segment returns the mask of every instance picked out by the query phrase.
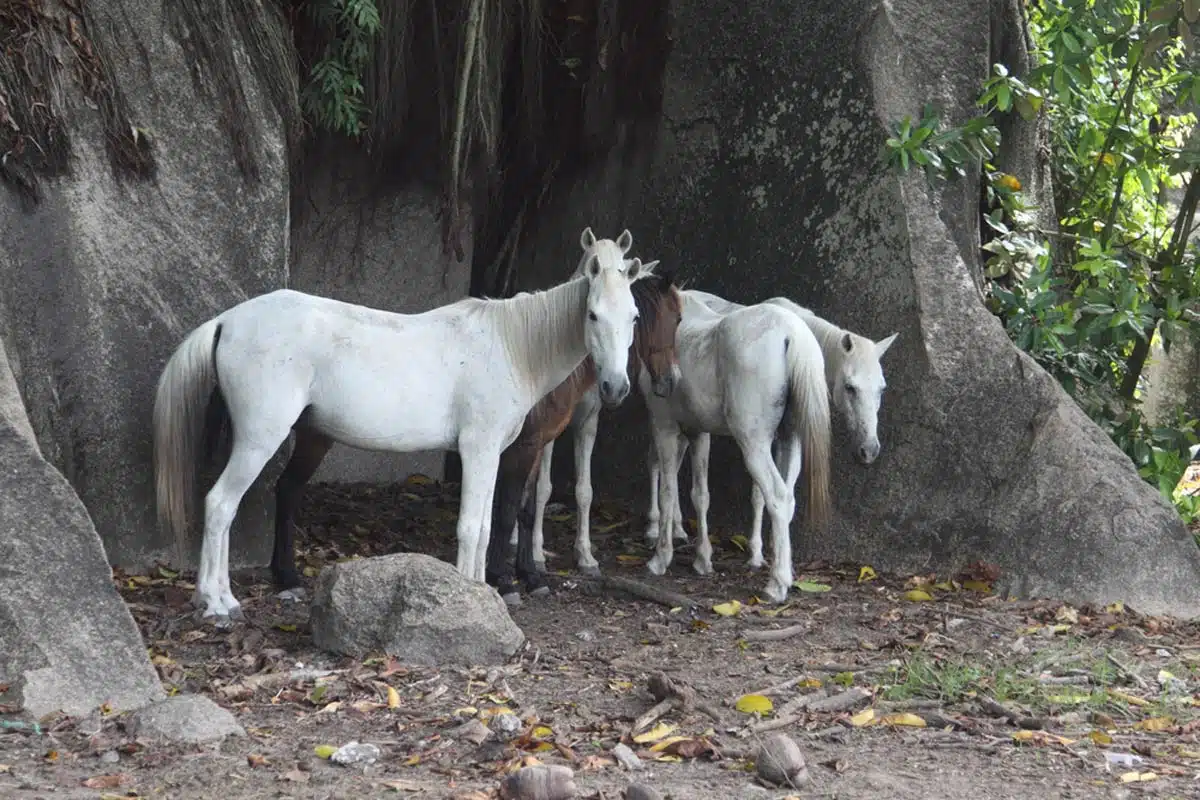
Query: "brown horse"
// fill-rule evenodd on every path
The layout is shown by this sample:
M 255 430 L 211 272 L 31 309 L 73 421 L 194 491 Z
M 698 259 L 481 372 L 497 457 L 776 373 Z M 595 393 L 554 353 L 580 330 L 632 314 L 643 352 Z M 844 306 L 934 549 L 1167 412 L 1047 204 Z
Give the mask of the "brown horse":
M 588 356 L 567 379 L 537 403 L 527 416 L 518 438 L 502 453 L 495 487 L 492 524 L 485 574 L 487 582 L 495 587 L 509 605 L 519 605 L 521 601 L 509 560 L 511 553 L 510 535 L 516 523 L 519 530 L 516 557 L 516 577 L 531 595 L 542 595 L 549 592 L 533 559 L 532 528 L 536 483 L 544 447 L 559 437 L 568 425 L 578 402 L 596 382 L 593 361 Z M 651 377 L 655 394 L 666 397 L 673 391 L 678 362 L 675 347 L 675 333 L 682 317 L 682 299 L 671 275 L 665 271 L 642 279 L 631 285 L 639 314 L 628 364 L 630 383 L 637 386 L 636 371 L 643 364 Z

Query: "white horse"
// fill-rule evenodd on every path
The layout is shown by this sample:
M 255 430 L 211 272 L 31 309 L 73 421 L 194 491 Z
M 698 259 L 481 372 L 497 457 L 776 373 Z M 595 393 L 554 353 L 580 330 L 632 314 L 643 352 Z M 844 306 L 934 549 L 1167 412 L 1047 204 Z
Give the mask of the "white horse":
M 633 241 L 627 230 L 617 242 L 596 239 L 589 227 L 582 232 L 583 274 L 551 289 L 503 300 L 466 299 L 418 314 L 396 314 L 283 289 L 244 301 L 196 328 L 178 347 L 159 378 L 154 409 L 155 468 L 159 517 L 174 531 L 181 558 L 193 497 L 198 445 L 205 428 L 205 411 L 211 399 L 221 401 L 233 428 L 232 452 L 222 473 L 205 498 L 204 537 L 193 604 L 220 623 L 243 616 L 229 583 L 227 537 L 241 498 L 295 425 L 315 430 L 334 440 L 360 449 L 393 451 L 458 450 L 463 464 L 456 567 L 460 573 L 483 582 L 494 488 L 500 452 L 516 438 L 527 412 L 543 396 L 562 382 L 589 353 L 595 362 L 602 401 L 618 405 L 630 391 L 627 363 L 637 312 L 630 284 L 647 273 L 639 259 L 623 259 Z
M 760 304 L 719 314 L 685 291 L 683 317 L 675 339 L 682 376 L 668 399 L 649 392 L 647 373 L 639 373 L 639 386 L 649 411 L 654 444 L 661 467 L 659 486 L 663 508 L 672 510 L 677 505 L 680 444 L 682 437 L 715 434 L 732 436 L 738 444 L 752 479 L 762 494 L 772 523 L 772 569 L 764 594 L 775 603 L 785 600 L 793 580 L 790 528 L 795 509 L 794 486 L 803 466 L 807 477 L 806 517 L 809 525 L 821 525 L 829 514 L 830 408 L 821 349 L 812 331 L 793 313 L 773 304 Z M 707 529 L 707 475 L 703 475 L 692 494 L 700 521 L 700 538 L 693 567 L 703 575 L 711 572 L 711 549 Z M 657 576 L 664 573 L 672 560 L 674 535 L 656 533 L 656 551 L 646 567 Z M 783 474 L 772 458 L 772 442 L 780 439 Z
M 874 462 L 881 450 L 878 434 L 878 415 L 886 382 L 880 361 L 897 337 L 895 333 L 877 342 L 839 327 L 785 297 L 775 297 L 764 302 L 785 308 L 800 317 L 816 336 L 823 354 L 828 388 L 835 408 L 849 430 L 856 458 L 865 466 Z M 765 500 L 756 483 L 752 489 L 753 518 L 749 540 L 749 567 L 759 568 L 764 565 L 761 535 Z M 700 493 L 707 497 L 707 486 L 697 487 L 697 481 L 706 480 L 710 442 L 707 434 L 700 434 L 692 439 L 693 479 L 693 497 Z M 646 537 L 653 538 L 658 535 L 660 468 L 653 447 L 648 456 L 650 473 L 651 499 Z M 700 290 L 686 290 L 683 295 L 699 300 L 720 315 L 746 307 Z M 686 538 L 678 496 L 673 513 L 673 528 L 676 538 Z M 681 461 L 689 443 L 686 438 L 680 441 Z M 698 519 L 698 525 L 707 531 L 707 520 Z

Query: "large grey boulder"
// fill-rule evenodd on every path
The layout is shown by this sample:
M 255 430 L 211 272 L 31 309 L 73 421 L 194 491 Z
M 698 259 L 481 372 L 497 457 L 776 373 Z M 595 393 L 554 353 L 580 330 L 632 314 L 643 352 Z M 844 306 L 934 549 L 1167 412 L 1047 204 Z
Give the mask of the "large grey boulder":
M 63 7 L 39 21 L 38 42 L 53 48 L 67 48 L 65 36 L 50 24 L 61 15 L 104 61 L 107 69 L 94 80 L 96 97 L 85 97 L 76 77 L 76 54 L 63 54 L 51 108 L 62 125 L 68 156 L 58 174 L 41 175 L 40 202 L 31 206 L 9 184 L 0 188 L 0 331 L 43 454 L 67 477 L 87 507 L 114 563 L 134 566 L 173 556 L 171 539 L 155 526 L 150 423 L 155 383 L 169 354 L 194 326 L 247 297 L 286 285 L 289 226 L 288 164 L 284 125 L 267 89 L 251 76 L 272 23 L 270 4 L 181 2 L 149 5 L 131 0 L 89 0 L 82 19 Z M 243 502 L 232 541 L 234 563 L 266 562 L 270 508 L 261 491 L 252 491 Z M 247 25 L 229 19 L 230 8 L 258 19 L 253 51 L 245 45 Z M 141 166 L 130 167 L 127 134 L 137 128 Z M 202 52 L 230 55 L 228 63 L 200 58 Z M 81 60 L 78 68 L 85 73 L 95 65 Z
M 825 531 L 797 533 L 797 557 L 869 563 L 877 568 L 949 572 L 977 559 L 997 563 L 1014 593 L 1097 602 L 1123 600 L 1142 612 L 1200 613 L 1200 554 L 1171 508 L 1045 373 L 1011 344 L 998 321 L 985 310 L 978 288 L 978 182 L 974 178 L 931 189 L 920 174 L 900 178 L 878 159 L 889 124 L 935 100 L 955 122 L 975 113 L 973 101 L 993 59 L 1021 50 L 1004 38 L 1022 34 L 1008 1 L 816 0 L 736 4 L 689 0 L 671 4 L 671 42 L 656 138 L 631 135 L 655 120 L 625 119 L 614 151 L 581 175 L 551 187 L 538 228 L 524 251 L 523 288 L 552 284 L 577 245 L 561 232 L 589 224 L 602 231 L 633 230 L 636 253 L 671 266 L 694 286 L 746 303 L 784 293 L 842 325 L 876 339 L 900 331 L 884 362 L 889 385 L 881 420 L 882 458 L 869 468 L 858 466 L 843 447 L 835 452 L 836 521 Z M 635 397 L 602 419 L 593 472 L 597 491 L 646 503 L 644 411 Z M 711 459 L 712 518 L 716 523 L 743 524 L 750 518 L 748 480 L 733 442 L 716 440 Z M 1045 163 L 1035 150 L 1038 138 L 1024 129 L 1011 137 L 1006 161 L 1029 185 L 1044 186 Z M 566 446 L 556 449 L 558 467 L 570 462 Z M 558 487 L 571 479 L 556 467 Z
M 491 665 L 506 662 L 524 643 L 524 634 L 512 620 L 502 599 L 493 588 L 460 575 L 454 566 L 428 555 L 404 553 L 346 561 L 326 567 L 320 574 L 311 608 L 311 625 L 314 643 L 323 649 L 356 657 L 373 652 L 384 652 L 412 665 Z
M 107 703 L 115 710 L 133 709 L 165 696 L 137 627 L 113 585 L 103 545 L 78 497 L 62 475 L 43 459 L 32 440 L 2 409 L 15 409 L 20 401 L 4 390 L 6 370 L 0 369 L 0 684 L 9 688 L 0 694 L 0 703 L 13 704 L 38 717 L 58 709 L 72 715 L 84 715 Z

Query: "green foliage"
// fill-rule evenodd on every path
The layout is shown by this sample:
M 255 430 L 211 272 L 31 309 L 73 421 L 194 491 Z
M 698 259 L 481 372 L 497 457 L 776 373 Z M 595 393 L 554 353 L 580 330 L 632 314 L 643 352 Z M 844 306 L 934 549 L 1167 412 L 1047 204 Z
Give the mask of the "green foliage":
M 989 303 L 1015 342 L 1042 364 L 1133 460 L 1142 476 L 1175 502 L 1184 517 L 1194 519 L 1198 510 L 1195 499 L 1175 496 L 1174 489 L 1188 463 L 1188 448 L 1198 442 L 1194 421 L 1181 418 L 1173 426 L 1150 426 L 1141 413 L 1140 377 L 1154 336 L 1167 348 L 1183 333 L 1199 334 L 1200 285 L 1195 248 L 1190 243 L 1200 186 L 1192 171 L 1200 164 L 1200 143 L 1192 137 L 1200 95 L 1200 55 L 1193 53 L 1192 23 L 1200 22 L 1200 0 L 1046 0 L 1029 6 L 1035 65 L 1020 81 L 998 64 L 978 98 L 984 113 L 956 128 L 942 131 L 938 117 L 927 109 L 921 123 L 901 122 L 885 145 L 887 161 L 904 170 L 919 164 L 933 180 L 963 173 L 964 163 L 982 164 L 988 205 L 983 221 L 991 237 L 985 244 Z M 1000 172 L 990 163 L 999 142 L 992 121 L 1011 112 L 1032 120 L 1040 111 L 1050 115 L 1051 155 L 1059 231 L 1042 231 L 1016 177 Z
M 376 0 L 308 0 L 305 9 L 315 25 L 329 37 L 322 56 L 312 67 L 307 85 L 300 91 L 303 111 L 324 128 L 353 137 L 359 136 L 364 129 L 367 110 L 364 100 L 363 75 L 371 55 L 372 42 L 382 29 Z

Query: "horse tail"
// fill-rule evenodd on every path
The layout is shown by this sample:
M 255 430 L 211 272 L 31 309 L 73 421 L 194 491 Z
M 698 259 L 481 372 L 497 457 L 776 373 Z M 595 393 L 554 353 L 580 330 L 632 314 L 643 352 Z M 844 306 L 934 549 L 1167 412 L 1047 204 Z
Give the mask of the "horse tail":
M 177 559 L 181 565 L 186 559 L 187 532 L 192 519 L 200 447 L 205 436 L 209 414 L 209 402 L 218 385 L 214 352 L 220 335 L 220 322 L 213 318 L 192 331 L 175 350 L 162 372 L 157 386 L 153 416 L 154 462 L 158 523 L 173 533 Z
M 801 436 L 803 478 L 807 488 L 806 521 L 810 527 L 819 527 L 827 522 L 831 513 L 830 482 L 831 418 L 828 387 L 826 381 L 823 355 L 814 335 L 799 318 L 796 318 L 787 353 L 789 380 L 789 425 L 793 432 Z

